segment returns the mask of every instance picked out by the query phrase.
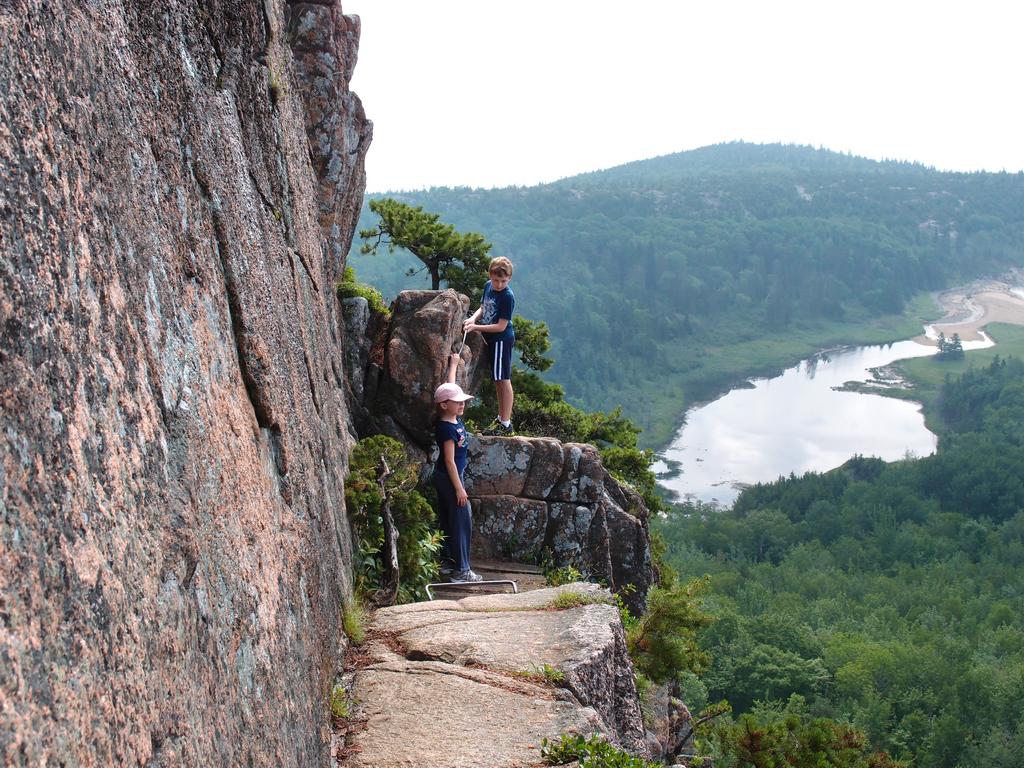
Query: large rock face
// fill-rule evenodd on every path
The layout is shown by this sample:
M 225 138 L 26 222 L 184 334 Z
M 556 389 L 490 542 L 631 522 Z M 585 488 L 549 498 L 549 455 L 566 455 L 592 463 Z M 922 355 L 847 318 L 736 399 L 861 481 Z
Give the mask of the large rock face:
M 55 8 L 39 0 L 0 3 L 0 570 L 0 756 L 5 764 L 186 765 L 316 765 L 327 763 L 326 693 L 337 667 L 340 607 L 349 589 L 350 536 L 342 499 L 348 445 L 338 312 L 333 288 L 362 191 L 362 157 L 371 131 L 348 88 L 358 26 L 330 2 L 288 7 L 280 0 L 92 2 Z
M 357 60 L 360 26 L 358 17 L 343 15 L 340 4 L 332 0 L 315 0 L 311 2 L 288 0 L 287 20 L 297 84 L 304 102 L 310 155 L 318 182 L 317 209 L 328 248 L 329 263 L 343 264 L 349 250 L 362 202 L 365 180 L 363 162 L 372 134 L 372 125 L 366 120 L 359 98 L 347 89 Z
M 365 434 L 383 433 L 399 439 L 424 459 L 434 440 L 433 419 L 436 407 L 432 399 L 435 388 L 445 381 L 449 354 L 460 350 L 464 362 L 459 368 L 458 381 L 468 392 L 475 392 L 481 379 L 476 372 L 484 344 L 480 333 L 470 334 L 462 347 L 462 322 L 469 310 L 468 298 L 449 289 L 442 291 L 402 291 L 393 303 L 390 323 L 372 324 L 360 300 L 350 300 L 346 306 L 346 319 L 352 339 L 349 345 L 355 394 L 353 409 L 365 414 L 360 431 Z M 374 337 L 370 343 L 358 341 L 370 332 Z M 370 347 L 376 347 L 380 352 L 375 357 Z

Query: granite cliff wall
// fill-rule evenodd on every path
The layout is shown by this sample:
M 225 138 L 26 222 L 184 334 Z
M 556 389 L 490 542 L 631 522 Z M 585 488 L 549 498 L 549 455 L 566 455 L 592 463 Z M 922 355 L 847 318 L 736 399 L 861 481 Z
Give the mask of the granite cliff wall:
M 54 5 L 37 0 L 0 1 L 0 748 L 3 764 L 162 765 L 326 765 L 329 735 L 325 697 L 337 668 L 340 612 L 349 588 L 351 545 L 342 492 L 349 440 L 341 348 L 343 331 L 332 283 L 340 275 L 364 185 L 362 162 L 372 131 L 347 83 L 355 62 L 358 24 L 330 0 L 307 4 L 267 0 L 102 0 Z

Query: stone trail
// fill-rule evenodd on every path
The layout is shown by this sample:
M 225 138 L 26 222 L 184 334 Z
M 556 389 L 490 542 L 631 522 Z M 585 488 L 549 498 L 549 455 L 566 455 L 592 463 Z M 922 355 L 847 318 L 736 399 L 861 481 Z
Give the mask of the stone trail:
M 542 765 L 540 750 L 542 738 L 555 739 L 564 732 L 600 733 L 632 753 L 646 754 L 643 725 L 618 612 L 607 591 L 597 585 L 581 583 L 504 595 L 484 595 L 391 607 L 375 613 L 366 644 L 351 655 L 345 682 L 353 703 L 350 717 L 336 727 L 334 750 L 339 765 L 349 768 L 507 768 Z M 579 605 L 559 610 L 552 604 L 570 594 Z

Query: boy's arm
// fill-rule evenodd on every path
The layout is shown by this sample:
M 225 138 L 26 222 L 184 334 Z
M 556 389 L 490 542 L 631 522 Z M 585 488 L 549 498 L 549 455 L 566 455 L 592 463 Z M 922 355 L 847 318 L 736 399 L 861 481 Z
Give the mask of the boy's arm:
M 476 324 L 475 322 L 467 322 L 465 328 L 469 331 L 479 331 L 489 333 L 503 333 L 511 320 L 514 304 L 514 298 L 509 290 L 499 301 L 498 310 L 499 316 L 494 323 L 483 325 Z
M 466 330 L 493 333 L 499 333 L 504 331 L 510 320 L 502 318 L 498 320 L 493 324 L 481 325 L 467 321 Z
M 464 322 L 463 326 L 465 333 L 477 329 L 474 327 L 476 322 L 480 317 L 483 311 L 483 307 L 481 306 L 467 319 Z

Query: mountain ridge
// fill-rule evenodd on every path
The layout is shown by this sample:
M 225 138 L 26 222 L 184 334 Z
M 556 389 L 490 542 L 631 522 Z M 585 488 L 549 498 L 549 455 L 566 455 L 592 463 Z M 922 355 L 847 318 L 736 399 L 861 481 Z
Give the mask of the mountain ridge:
M 688 403 L 709 397 L 736 378 L 791 363 L 825 345 L 889 341 L 917 333 L 917 324 L 902 316 L 912 297 L 1024 263 L 1024 174 L 943 172 L 903 161 L 876 161 L 803 146 L 733 143 L 644 160 L 536 186 L 493 189 L 444 188 L 391 195 L 404 203 L 423 206 L 460 230 L 479 232 L 516 263 L 514 284 L 522 313 L 550 325 L 556 364 L 547 377 L 565 387 L 571 403 L 603 411 L 619 405 L 648 432 L 647 444 L 663 444 Z M 419 284 L 403 275 L 417 261 L 397 253 L 371 259 L 354 254 L 351 262 L 361 277 L 389 294 Z M 777 353 L 755 348 L 757 340 L 770 337 Z M 364 209 L 363 226 L 373 222 Z
M 487 187 L 464 185 L 440 185 L 417 189 L 393 189 L 368 192 L 371 197 L 415 194 L 423 192 L 453 191 L 488 192 L 508 190 L 523 190 L 564 185 L 574 182 L 595 178 L 624 177 L 634 170 L 640 170 L 661 164 L 669 164 L 681 170 L 696 173 L 706 170 L 721 172 L 729 169 L 714 166 L 725 158 L 737 168 L 748 170 L 752 167 L 791 168 L 767 153 L 784 153 L 791 160 L 795 158 L 810 159 L 822 166 L 846 170 L 868 170 L 885 172 L 896 169 L 914 169 L 925 173 L 944 175 L 971 175 L 984 174 L 1008 176 L 1021 175 L 1024 171 L 996 171 L 981 169 L 969 171 L 942 169 L 918 161 L 893 158 L 875 159 L 862 155 L 803 144 L 776 142 L 760 143 L 739 140 L 721 142 L 630 161 L 616 165 L 573 174 L 550 181 L 533 184 L 517 184 Z M 762 160 L 751 164 L 750 159 Z

